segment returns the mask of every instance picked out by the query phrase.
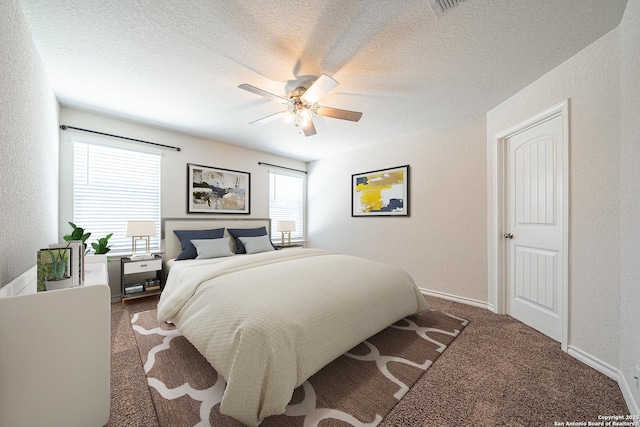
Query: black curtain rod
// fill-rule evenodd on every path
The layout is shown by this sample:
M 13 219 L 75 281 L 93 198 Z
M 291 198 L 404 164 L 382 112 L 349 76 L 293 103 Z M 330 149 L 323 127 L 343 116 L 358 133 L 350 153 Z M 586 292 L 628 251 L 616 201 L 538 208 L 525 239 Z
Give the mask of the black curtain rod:
M 91 130 L 64 125 L 60 125 L 60 129 L 65 130 L 69 129 L 96 134 L 104 136 L 122 139 L 137 142 L 156 146 L 164 148 L 172 149 L 177 151 L 181 151 L 181 148 L 147 141 L 131 138 L 110 134 Z
M 286 167 L 268 163 L 262 162 L 258 162 L 259 165 L 265 165 L 279 168 L 284 169 L 290 170 L 307 174 L 307 171 L 300 170 L 292 168 Z

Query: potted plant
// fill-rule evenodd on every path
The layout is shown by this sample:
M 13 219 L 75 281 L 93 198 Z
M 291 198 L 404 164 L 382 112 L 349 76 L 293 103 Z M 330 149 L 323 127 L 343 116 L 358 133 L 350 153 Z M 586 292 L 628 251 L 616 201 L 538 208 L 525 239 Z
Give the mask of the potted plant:
M 51 278 L 45 281 L 45 286 L 47 291 L 67 288 L 71 287 L 72 282 L 72 278 L 67 275 L 68 260 L 68 254 L 67 250 L 69 245 L 67 247 L 59 249 L 46 249 L 51 258 Z
M 84 255 L 80 261 L 83 271 L 82 275 L 84 276 L 91 273 L 91 271 L 101 267 L 95 267 L 103 263 L 106 272 L 108 259 L 106 254 L 111 250 L 108 241 L 113 236 L 113 232 L 104 237 L 99 239 L 96 242 L 90 243 L 95 253 L 90 254 L 86 243 L 92 233 L 86 232 L 84 228 L 78 226 L 72 222 L 68 222 L 72 228 L 72 232 L 70 234 L 63 236 L 64 240 L 69 242 L 76 241 L 81 241 L 84 249 Z
M 110 251 L 110 247 L 108 245 L 108 241 L 113 234 L 112 232 L 105 237 L 99 239 L 91 244 L 94 250 L 96 255 L 101 255 L 106 254 Z
M 96 269 L 102 268 L 108 284 L 108 270 L 107 265 L 108 261 L 107 254 L 111 249 L 108 244 L 109 239 L 112 237 L 113 233 L 111 233 L 106 236 L 97 240 L 96 242 L 90 243 L 95 253 L 86 255 L 85 258 L 85 271 L 87 274 Z M 105 267 L 99 267 L 100 263 Z
M 91 233 L 85 233 L 85 229 L 78 227 L 72 222 L 68 222 L 70 226 L 74 229 L 72 230 L 71 234 L 63 236 L 63 239 L 68 242 L 76 240 L 81 240 L 86 253 L 88 251 L 87 247 L 86 240 L 90 237 Z

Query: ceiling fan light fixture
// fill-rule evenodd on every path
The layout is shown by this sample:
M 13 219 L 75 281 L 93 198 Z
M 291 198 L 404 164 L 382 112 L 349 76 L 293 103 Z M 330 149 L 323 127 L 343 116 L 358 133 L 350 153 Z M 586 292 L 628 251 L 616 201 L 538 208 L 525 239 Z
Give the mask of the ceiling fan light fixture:
M 290 110 L 284 112 L 284 122 L 288 124 L 292 124 L 296 117 L 296 113 L 294 111 Z
M 242 84 L 238 86 L 239 88 L 270 99 L 286 104 L 287 106 L 285 110 L 265 117 L 249 123 L 253 125 L 261 125 L 282 117 L 285 123 L 289 124 L 293 123 L 297 127 L 302 127 L 303 132 L 306 137 L 312 136 L 317 133 L 313 121 L 313 115 L 315 115 L 356 122 L 360 119 L 363 113 L 359 112 L 339 109 L 330 107 L 324 107 L 317 104 L 318 100 L 335 88 L 339 84 L 333 78 L 323 73 L 320 77 L 307 88 L 301 86 L 288 93 L 287 98 L 278 96 L 248 84 Z
M 305 107 L 305 108 L 300 109 L 298 114 L 303 125 L 306 125 L 312 118 L 312 114 L 311 110 Z

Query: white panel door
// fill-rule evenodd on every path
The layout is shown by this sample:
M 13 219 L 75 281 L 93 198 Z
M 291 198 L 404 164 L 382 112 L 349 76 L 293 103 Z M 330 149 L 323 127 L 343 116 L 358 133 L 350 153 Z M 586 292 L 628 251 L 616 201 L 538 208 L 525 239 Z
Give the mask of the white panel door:
M 507 232 L 504 237 L 508 240 L 508 314 L 558 341 L 562 339 L 563 294 L 563 247 L 562 240 L 563 232 L 562 213 L 563 145 L 562 116 L 558 115 L 507 139 L 508 162 L 508 219 Z

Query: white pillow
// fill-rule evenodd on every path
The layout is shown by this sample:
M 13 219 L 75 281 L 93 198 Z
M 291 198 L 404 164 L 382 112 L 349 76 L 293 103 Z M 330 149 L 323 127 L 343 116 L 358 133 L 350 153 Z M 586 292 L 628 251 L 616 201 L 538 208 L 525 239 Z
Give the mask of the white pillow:
M 238 237 L 245 247 L 247 254 L 253 254 L 263 252 L 273 251 L 275 250 L 267 234 L 262 236 L 252 237 L 244 237 L 240 236 Z
M 207 239 L 202 239 L 190 240 L 196 249 L 198 256 L 194 259 L 206 259 L 230 256 L 234 255 L 230 248 L 230 237 L 225 238 Z

